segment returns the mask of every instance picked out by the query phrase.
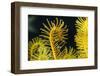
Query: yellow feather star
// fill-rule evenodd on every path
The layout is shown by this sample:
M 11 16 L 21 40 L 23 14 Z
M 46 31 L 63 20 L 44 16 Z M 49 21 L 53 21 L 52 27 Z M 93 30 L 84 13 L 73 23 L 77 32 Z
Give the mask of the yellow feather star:
M 46 41 L 45 43 L 41 38 L 35 37 L 37 38 L 31 39 L 33 40 L 29 42 L 29 60 L 46 60 L 50 59 L 51 55 L 50 53 L 50 49 L 47 47 L 45 45 Z
M 80 17 L 76 20 L 76 24 L 77 34 L 75 36 L 75 40 L 77 48 L 78 46 L 79 54 L 80 54 L 79 57 L 82 58 L 87 58 L 88 56 L 88 18 L 84 18 Z
M 47 25 L 43 23 L 44 27 L 45 28 L 41 28 L 41 33 L 43 33 L 39 36 L 46 38 L 44 39 L 48 39 L 45 41 L 47 41 L 51 48 L 53 57 L 55 59 L 57 59 L 57 55 L 56 54 L 58 50 L 62 48 L 65 44 L 66 42 L 65 41 L 67 38 L 67 31 L 68 33 L 67 25 L 64 25 L 64 21 L 62 20 L 58 21 L 58 18 L 55 18 L 57 19 L 50 22 L 47 18 L 48 27 Z

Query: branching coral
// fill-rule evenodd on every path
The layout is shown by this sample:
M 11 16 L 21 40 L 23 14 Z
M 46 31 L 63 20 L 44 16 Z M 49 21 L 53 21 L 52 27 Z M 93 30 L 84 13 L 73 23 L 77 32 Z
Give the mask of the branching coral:
M 57 17 L 56 20 L 50 22 L 47 18 L 48 27 L 47 25 L 43 23 L 44 27 L 45 28 L 41 28 L 41 32 L 42 34 L 40 36 L 45 38 L 46 39 L 48 43 L 51 48 L 53 57 L 55 59 L 57 59 L 57 54 L 58 50 L 62 48 L 66 43 L 68 28 L 67 30 L 67 25 L 64 25 L 64 21 L 62 20 L 59 21 Z
M 31 39 L 33 40 L 29 42 L 29 60 L 47 60 L 51 58 L 50 48 L 49 48 L 45 46 L 45 42 L 40 38 L 36 37 L 37 38 Z
M 88 18 L 83 18 L 81 17 L 76 20 L 76 24 L 77 34 L 75 35 L 75 39 L 76 45 L 78 48 L 79 52 L 79 56 L 80 58 L 84 58 L 88 57 Z

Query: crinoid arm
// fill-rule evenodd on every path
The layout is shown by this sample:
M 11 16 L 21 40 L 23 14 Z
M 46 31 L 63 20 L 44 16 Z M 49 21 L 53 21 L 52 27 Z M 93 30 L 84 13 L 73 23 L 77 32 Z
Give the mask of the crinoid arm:
M 69 51 L 65 46 L 65 49 L 64 49 L 66 52 L 63 58 L 66 59 L 76 59 L 77 58 L 77 54 L 76 50 L 72 47 L 69 47 Z
M 47 39 L 47 43 L 48 42 L 51 49 L 52 53 L 54 59 L 57 59 L 57 55 L 56 55 L 59 49 L 61 52 L 61 50 L 64 46 L 66 44 L 67 36 L 68 28 L 67 30 L 67 25 L 65 25 L 63 20 L 60 19 L 59 21 L 57 17 L 55 20 L 51 21 L 50 22 L 47 18 L 47 24 L 43 23 L 44 28 L 41 28 L 41 33 L 40 37 L 43 37 L 46 41 Z
M 69 51 L 67 47 L 66 47 L 62 50 L 64 51 L 59 51 L 58 49 L 57 55 L 57 59 L 76 59 L 77 57 L 77 53 L 75 49 L 71 47 L 70 46 Z
M 80 54 L 79 57 L 80 58 L 87 58 L 88 56 L 88 18 L 84 18 L 80 17 L 76 20 L 76 26 L 77 34 L 75 36 L 75 40 L 77 48 L 78 49 Z
M 33 40 L 29 42 L 29 47 L 28 45 L 29 49 L 28 48 L 29 56 L 29 60 L 47 60 L 51 59 L 51 57 L 50 48 L 46 47 L 45 43 L 46 42 L 41 39 L 42 38 L 35 37 L 37 38 L 31 39 Z

